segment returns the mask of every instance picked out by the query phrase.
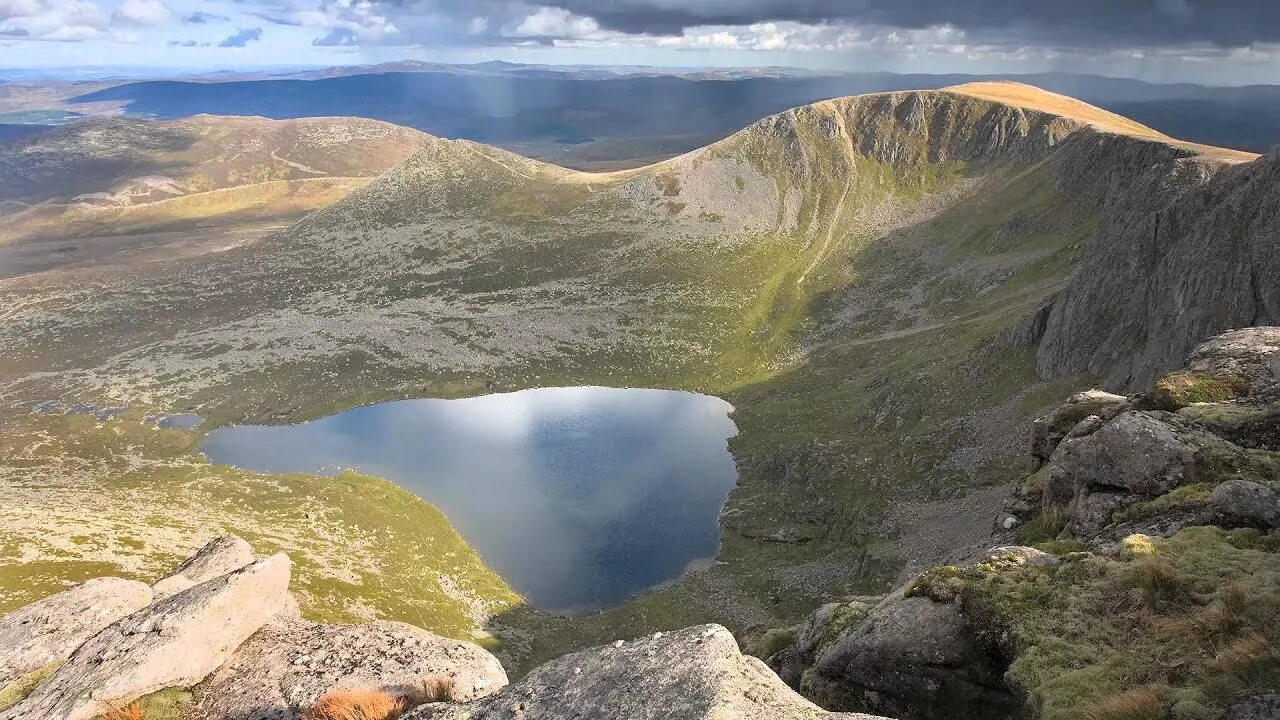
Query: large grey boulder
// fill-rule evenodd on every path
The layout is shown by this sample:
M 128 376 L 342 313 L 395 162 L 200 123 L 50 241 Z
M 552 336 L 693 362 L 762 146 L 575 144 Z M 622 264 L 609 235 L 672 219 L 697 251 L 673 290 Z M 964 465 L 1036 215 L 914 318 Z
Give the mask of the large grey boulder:
M 111 707 L 166 688 L 194 686 L 223 664 L 240 645 L 269 620 L 289 606 L 290 559 L 280 553 L 229 574 L 191 588 L 117 621 L 80 646 L 61 668 L 24 701 L 0 715 L 0 720 L 87 720 L 106 711 Z
M 733 636 L 723 626 L 705 625 L 571 654 L 534 669 L 528 676 L 499 693 L 465 705 L 435 704 L 423 706 L 403 717 L 407 720 L 614 720 L 811 720 L 834 718 L 869 720 L 869 715 L 828 713 L 791 690 L 759 659 L 742 655 Z
M 255 558 L 252 548 L 246 540 L 233 536 L 225 536 L 214 539 L 181 564 L 169 575 L 153 584 L 153 590 L 157 600 L 166 598 L 196 585 L 237 570 L 253 562 Z
M 1213 489 L 1211 497 L 1224 522 L 1229 525 L 1252 525 L 1268 529 L 1280 527 L 1280 493 L 1271 485 L 1239 479 L 1233 479 L 1220 484 Z
M 1150 413 L 1128 411 L 1116 417 L 1089 435 L 1064 441 L 1052 458 L 1046 477 L 1047 487 L 1055 487 L 1064 482 L 1075 488 L 1101 488 L 1152 496 L 1167 492 L 1182 484 L 1193 461 L 1196 448 L 1182 438 L 1178 428 Z
M 111 577 L 90 580 L 26 606 L 0 618 L 0 688 L 25 675 L 52 663 L 66 659 L 85 641 L 116 621 L 147 606 L 152 600 L 152 590 L 144 583 Z
M 1021 711 L 1021 702 L 1003 683 L 1004 668 L 979 648 L 977 637 L 963 615 L 959 603 L 942 603 L 923 597 L 907 597 L 899 590 L 876 607 L 862 622 L 848 628 L 819 654 L 812 668 L 804 676 L 802 692 L 820 704 L 831 709 L 856 708 L 926 720 L 948 720 L 971 716 L 976 708 L 983 708 L 983 718 L 1015 718 Z
M 405 623 L 384 621 L 355 625 L 327 625 L 298 620 L 274 621 L 261 629 L 235 653 L 234 657 L 201 685 L 200 706 L 206 720 L 293 720 L 331 689 L 374 689 L 406 698 L 422 688 L 424 679 L 448 683 L 455 701 L 466 701 L 496 692 L 508 684 L 506 674 L 496 658 L 475 644 L 446 639 Z

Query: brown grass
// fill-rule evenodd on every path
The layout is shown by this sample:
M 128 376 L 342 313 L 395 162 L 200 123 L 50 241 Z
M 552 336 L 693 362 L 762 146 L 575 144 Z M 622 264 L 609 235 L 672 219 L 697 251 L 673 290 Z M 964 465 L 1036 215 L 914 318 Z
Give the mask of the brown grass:
M 1113 132 L 1155 139 L 1168 140 L 1168 136 L 1130 119 L 1102 109 L 1071 97 L 1054 93 L 1026 84 L 1011 82 L 974 82 L 945 88 L 949 91 L 1073 118 Z
M 144 720 L 144 713 L 139 703 L 137 701 L 122 706 L 118 705 L 112 706 L 104 716 L 104 720 Z
M 453 677 L 437 674 L 421 677 L 420 686 L 414 690 L 407 699 L 409 705 L 414 707 L 425 704 L 452 701 L 455 697 L 455 686 Z
M 1149 558 L 1135 563 L 1132 578 L 1148 607 L 1154 610 L 1174 608 L 1184 605 L 1189 601 L 1189 590 L 1186 579 L 1173 567 L 1168 563 L 1155 558 Z
M 1221 650 L 1206 665 L 1206 670 L 1217 676 L 1212 689 L 1219 695 L 1231 696 L 1274 687 L 1280 682 L 1280 651 L 1264 636 L 1252 634 L 1236 640 Z
M 309 709 L 304 713 L 304 720 L 392 720 L 400 716 L 405 710 L 405 704 L 403 700 L 383 691 L 355 689 L 330 691 L 324 695 Z
M 1148 688 L 1135 688 L 1111 697 L 1091 707 L 1085 714 L 1086 720 L 1163 720 L 1164 714 L 1163 702 L 1157 694 Z

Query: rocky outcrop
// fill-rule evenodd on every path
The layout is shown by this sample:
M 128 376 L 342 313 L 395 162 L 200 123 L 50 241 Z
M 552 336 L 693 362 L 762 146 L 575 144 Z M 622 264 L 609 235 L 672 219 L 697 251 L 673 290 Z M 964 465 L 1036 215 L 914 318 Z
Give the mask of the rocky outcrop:
M 109 710 L 113 706 L 167 688 L 193 686 L 225 662 L 246 639 L 288 606 L 289 558 L 282 553 L 187 590 L 119 620 L 81 645 L 61 668 L 18 705 L 0 716 L 4 720 L 86 720 Z
M 1074 395 L 1049 413 L 1034 420 L 1032 424 L 1032 442 L 1031 455 L 1041 462 L 1047 461 L 1062 440 L 1078 425 L 1087 418 L 1094 417 L 1104 421 L 1112 418 L 1131 404 L 1127 397 L 1096 390 L 1090 390 Z
M 1225 333 L 1204 342 L 1193 351 L 1187 362 L 1187 371 L 1203 373 L 1218 377 L 1235 377 L 1244 380 L 1243 396 L 1262 402 L 1280 400 L 1275 394 L 1280 385 L 1280 327 L 1255 327 Z
M 847 603 L 823 606 L 802 625 L 793 643 L 767 659 L 788 683 L 822 706 L 837 710 L 862 710 L 912 718 L 952 718 L 959 717 L 1020 718 L 1024 700 L 1003 681 L 1008 660 L 974 626 L 958 596 L 960 568 L 943 567 L 928 571 L 872 605 L 864 598 Z M 1038 568 L 1058 566 L 1058 558 L 1030 547 L 1007 546 L 990 549 L 979 566 L 986 568 Z
M 1149 393 L 1111 402 L 1108 419 L 1093 414 L 1077 423 L 1057 444 L 1040 439 L 1050 434 L 1038 428 L 1066 426 L 1059 418 L 1078 418 L 1079 395 L 1038 421 L 1032 450 L 1038 457 L 1049 451 L 1046 465 L 1037 476 L 1043 487 L 1039 503 L 1028 507 L 1015 500 L 1007 509 L 1017 516 L 1065 514 L 1062 537 L 1113 544 L 1132 532 L 1165 537 L 1187 526 L 1205 524 L 1270 528 L 1280 526 L 1280 508 L 1276 508 L 1276 487 L 1280 487 L 1280 457 L 1266 441 L 1280 432 L 1280 329 L 1264 327 L 1233 331 L 1207 341 L 1192 353 L 1185 369 L 1160 379 Z
M 707 625 L 614 644 L 565 656 L 533 670 L 527 677 L 499 693 L 465 705 L 428 704 L 405 716 L 409 720 L 566 720 L 570 718 L 616 718 L 630 720 L 705 720 L 728 718 L 739 720 L 816 720 L 820 718 L 846 718 L 850 720 L 872 720 L 868 715 L 827 713 L 786 686 L 765 664 L 752 657 L 742 655 L 733 636 L 723 626 Z
M 111 577 L 104 577 L 86 581 L 0 618 L 0 689 L 20 677 L 56 662 L 65 660 L 86 640 L 118 620 L 147 606 L 152 600 L 152 591 L 144 583 Z
M 356 625 L 329 625 L 298 620 L 285 620 L 267 625 L 242 646 L 231 660 L 200 686 L 200 708 L 206 720 L 239 720 L 268 717 L 283 720 L 298 718 L 325 693 L 337 689 L 365 689 L 382 691 L 403 698 L 414 698 L 426 682 L 446 685 L 451 700 L 467 701 L 496 692 L 507 684 L 507 675 L 495 657 L 474 644 L 446 639 L 405 623 L 383 621 Z
M 843 604 L 825 605 L 795 630 L 795 641 L 768 660 L 801 693 L 828 708 L 866 710 L 913 718 L 1020 718 L 1045 698 L 1027 696 L 1038 680 L 1011 662 L 1038 641 L 1016 634 L 1037 626 L 1025 616 L 1044 603 L 1050 587 L 1073 593 L 1106 576 L 1118 584 L 1105 601 L 1123 605 L 1133 583 L 1175 581 L 1196 567 L 1128 566 L 1156 556 L 1159 542 L 1184 530 L 1182 544 L 1221 542 L 1225 528 L 1280 529 L 1280 454 L 1258 442 L 1280 428 L 1280 328 L 1264 327 L 1233 331 L 1207 341 L 1191 354 L 1187 369 L 1161 379 L 1150 393 L 1128 397 L 1097 391 L 1077 394 L 1033 423 L 1030 451 L 1041 465 L 1007 506 L 997 531 L 1063 555 L 1025 546 L 995 547 L 980 564 L 930 569 L 849 622 L 837 622 Z M 1104 621 L 1102 607 L 1091 607 L 1077 622 L 1095 624 Z M 1044 640 L 1070 647 L 1062 637 Z M 1246 529 L 1235 542 L 1257 534 Z M 1235 442 L 1243 426 L 1247 441 Z
M 152 587 L 157 600 L 165 598 L 199 584 L 237 570 L 253 562 L 255 558 L 251 546 L 243 539 L 232 536 L 224 536 L 211 541 L 180 565 L 169 575 L 156 582 Z

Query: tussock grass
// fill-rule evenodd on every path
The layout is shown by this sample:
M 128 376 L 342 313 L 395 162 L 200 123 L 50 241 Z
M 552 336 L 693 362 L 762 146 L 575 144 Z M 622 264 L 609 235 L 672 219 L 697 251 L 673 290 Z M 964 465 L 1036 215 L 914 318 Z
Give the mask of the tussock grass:
M 406 699 L 406 704 L 411 707 L 432 703 L 453 701 L 456 696 L 456 687 L 454 678 L 445 675 L 438 674 L 421 677 L 419 686 L 415 688 Z
M 1136 688 L 1121 693 L 1105 700 L 1086 711 L 1086 720 L 1164 720 L 1164 705 L 1159 694 L 1148 688 Z
M 354 689 L 330 691 L 323 696 L 310 708 L 303 715 L 304 720 L 393 720 L 401 715 L 406 708 L 403 700 L 383 691 Z

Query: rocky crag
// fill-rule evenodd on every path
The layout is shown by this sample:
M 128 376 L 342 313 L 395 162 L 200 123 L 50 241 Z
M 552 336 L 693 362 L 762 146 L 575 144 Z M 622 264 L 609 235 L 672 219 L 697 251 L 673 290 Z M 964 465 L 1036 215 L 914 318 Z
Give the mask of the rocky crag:
M 1161 377 L 1149 391 L 1128 397 L 1100 391 L 1081 392 L 1034 422 L 1031 452 L 1040 468 L 1027 477 L 996 523 L 995 540 L 1012 544 L 988 551 L 973 564 L 933 567 L 883 598 L 862 598 L 826 606 L 797 628 L 772 633 L 791 642 L 771 650 L 769 662 L 785 680 L 826 707 L 871 710 L 913 718 L 1172 718 L 1270 718 L 1280 709 L 1280 459 L 1280 327 L 1259 327 L 1225 333 L 1196 347 L 1183 369 Z

